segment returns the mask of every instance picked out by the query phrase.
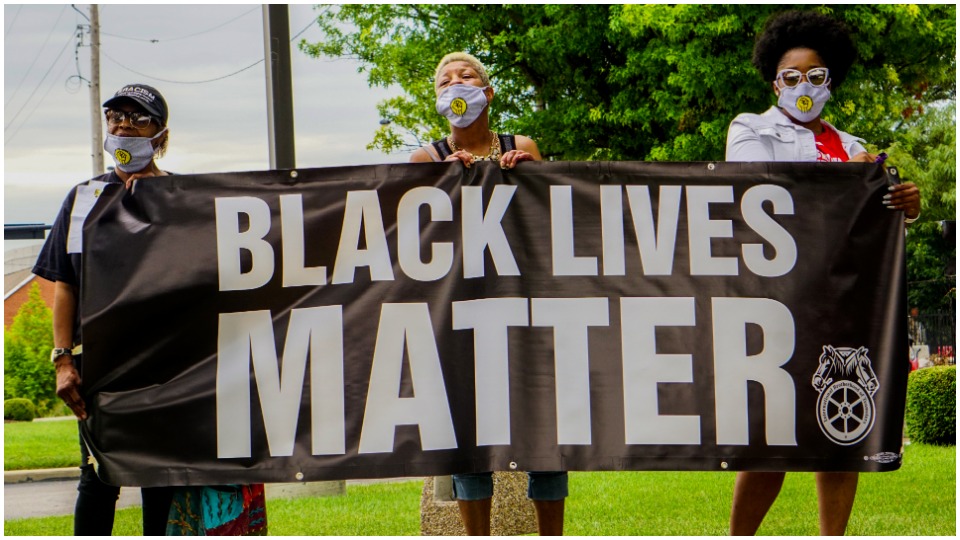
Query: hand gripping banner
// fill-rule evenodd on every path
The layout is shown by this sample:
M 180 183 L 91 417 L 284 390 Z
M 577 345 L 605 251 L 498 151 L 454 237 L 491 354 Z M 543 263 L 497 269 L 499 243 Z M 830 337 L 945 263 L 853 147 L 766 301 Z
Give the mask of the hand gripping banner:
M 431 475 L 490 470 L 750 470 L 885 471 L 899 468 L 906 376 L 904 228 L 902 214 L 885 209 L 881 200 L 895 176 L 874 164 L 535 162 L 504 172 L 494 164 L 411 164 L 165 177 L 141 180 L 133 192 L 110 186 L 85 222 L 82 296 L 84 390 L 90 416 L 81 427 L 105 481 L 122 485 L 192 485 Z

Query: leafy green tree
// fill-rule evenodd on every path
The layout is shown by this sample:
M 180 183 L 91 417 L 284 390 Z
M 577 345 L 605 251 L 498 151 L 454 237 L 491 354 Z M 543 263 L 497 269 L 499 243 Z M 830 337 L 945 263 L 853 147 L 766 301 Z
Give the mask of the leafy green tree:
M 890 146 L 891 161 L 897 164 L 903 177 L 922 186 L 922 202 L 921 219 L 909 228 L 907 236 L 908 271 L 908 299 L 911 306 L 918 306 L 923 313 L 952 310 L 956 296 L 955 285 L 956 245 L 944 238 L 943 222 L 956 219 L 956 109 L 954 101 L 948 106 L 929 109 L 920 119 L 898 135 L 898 140 Z
M 543 155 L 563 159 L 722 160 L 727 125 L 738 112 L 764 110 L 775 102 L 768 83 L 762 80 L 750 63 L 753 40 L 769 15 L 793 5 L 438 5 L 355 5 L 324 8 L 317 20 L 326 37 L 321 43 L 301 43 L 301 49 L 314 56 L 351 57 L 359 60 L 372 86 L 399 86 L 405 94 L 379 103 L 380 114 L 392 122 L 375 133 L 371 146 L 391 152 L 439 138 L 446 130 L 445 120 L 434 112 L 433 69 L 444 53 L 461 50 L 474 54 L 487 66 L 497 92 L 492 109 L 492 122 L 502 130 L 528 135 L 537 140 Z M 955 97 L 955 5 L 840 5 L 803 7 L 826 12 L 848 24 L 860 49 L 860 60 L 826 112 L 827 119 L 883 148 L 891 145 L 900 129 L 931 103 Z
M 56 404 L 55 385 L 55 369 L 49 359 L 50 351 L 53 346 L 52 323 L 52 313 L 43 300 L 38 283 L 32 283 L 28 299 L 21 307 L 10 326 L 4 333 L 4 400 L 19 397 L 30 399 L 41 413 L 51 410 Z

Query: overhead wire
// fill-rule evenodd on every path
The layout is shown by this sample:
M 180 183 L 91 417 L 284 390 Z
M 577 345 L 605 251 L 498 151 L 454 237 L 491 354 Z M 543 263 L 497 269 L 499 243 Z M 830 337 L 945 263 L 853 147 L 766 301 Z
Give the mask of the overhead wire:
M 61 49 L 56 58 L 47 70 L 35 88 L 31 91 L 30 96 L 23 104 L 10 121 L 6 123 L 4 129 L 8 129 L 22 112 L 31 100 L 57 63 L 73 39 L 75 35 L 73 33 Z
M 4 105 L 8 105 L 14 99 L 29 75 L 46 46 L 50 38 L 56 29 L 63 14 L 66 10 L 67 6 L 63 6 L 58 16 L 51 29 L 48 33 L 43 43 L 24 74 L 14 91 L 10 94 L 9 98 L 5 100 Z
M 261 8 L 257 6 L 233 18 L 214 27 L 188 35 L 169 38 L 138 38 L 119 35 L 101 31 L 101 35 L 104 35 L 121 39 L 144 42 L 156 43 L 176 41 L 186 39 L 214 31 L 235 21 Z
M 153 76 L 137 71 L 122 64 L 102 51 L 101 50 L 101 55 L 120 67 L 135 74 L 151 79 L 163 82 L 175 84 L 202 84 L 216 81 L 231 77 L 256 66 L 264 61 L 262 58 L 254 63 L 229 74 L 210 79 L 197 81 L 179 81 L 161 78 Z
M 10 31 L 14 26 L 19 15 L 23 7 L 23 4 L 20 4 L 17 9 L 7 27 L 5 27 L 4 41 L 6 42 L 7 37 L 9 37 Z
M 62 75 L 65 69 L 69 66 L 69 62 L 63 63 L 63 64 L 63 65 L 41 98 L 33 107 L 16 128 L 12 132 L 6 133 L 5 140 L 5 144 L 9 143 L 13 139 L 23 126 L 27 125 L 29 120 L 48 96 L 51 90 L 57 86 L 54 82 Z
M 13 139 L 16 135 L 43 103 L 55 85 L 50 83 L 40 100 L 36 101 L 28 114 L 14 130 L 9 131 L 9 129 L 24 110 L 59 61 L 70 42 L 77 34 L 72 34 L 71 39 L 66 42 L 54 61 L 31 93 L 31 97 L 19 109 L 5 126 L 5 131 L 8 131 L 5 142 L 6 143 Z M 136 71 L 120 63 L 101 50 L 101 54 L 109 60 L 122 68 L 141 76 L 164 82 L 179 84 L 200 84 L 217 81 L 231 77 L 250 69 L 263 62 L 263 58 L 243 68 L 223 76 L 201 81 L 177 81 L 158 78 Z M 291 43 L 299 37 L 315 24 L 315 19 L 310 22 L 290 39 Z M 253 11 L 250 10 L 229 21 L 209 30 L 183 37 L 184 38 L 201 34 L 223 26 Z M 72 8 L 89 21 L 85 14 L 71 4 Z M 57 76 L 65 69 L 68 64 L 64 64 Z
M 209 79 L 196 81 L 180 81 L 161 78 L 137 71 L 121 63 L 101 50 L 101 55 L 120 67 L 130 72 L 153 80 L 174 84 L 203 84 L 222 80 L 236 75 L 254 67 L 265 61 L 262 58 L 243 68 L 228 74 Z M 310 28 L 316 21 L 311 19 L 311 22 L 290 39 L 291 43 Z
M 91 22 L 88 16 L 77 8 L 74 4 L 70 4 L 70 7 L 75 11 L 81 15 L 87 22 Z

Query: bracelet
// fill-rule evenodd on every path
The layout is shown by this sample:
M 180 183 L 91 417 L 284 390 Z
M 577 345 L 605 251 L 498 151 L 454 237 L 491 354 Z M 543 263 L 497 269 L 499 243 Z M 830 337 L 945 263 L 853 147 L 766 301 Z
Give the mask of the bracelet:
M 904 222 L 906 224 L 910 224 L 916 221 L 920 218 L 920 213 L 918 213 L 916 217 L 912 218 L 907 218 L 905 215 Z

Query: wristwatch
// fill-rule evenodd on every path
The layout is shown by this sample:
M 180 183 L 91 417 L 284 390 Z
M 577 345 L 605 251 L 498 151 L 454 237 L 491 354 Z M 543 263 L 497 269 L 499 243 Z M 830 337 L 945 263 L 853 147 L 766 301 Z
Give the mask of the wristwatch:
M 72 355 L 72 348 L 54 348 L 51 352 L 51 362 L 55 362 L 60 357 L 66 355 Z

